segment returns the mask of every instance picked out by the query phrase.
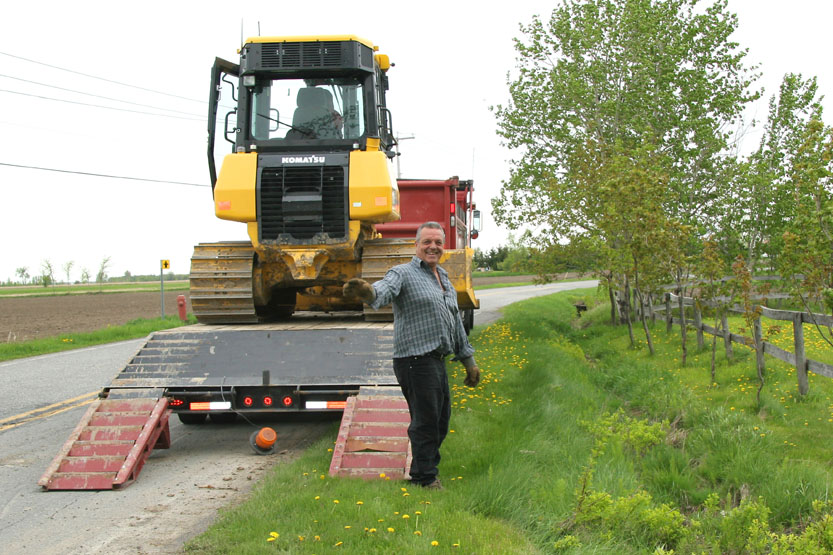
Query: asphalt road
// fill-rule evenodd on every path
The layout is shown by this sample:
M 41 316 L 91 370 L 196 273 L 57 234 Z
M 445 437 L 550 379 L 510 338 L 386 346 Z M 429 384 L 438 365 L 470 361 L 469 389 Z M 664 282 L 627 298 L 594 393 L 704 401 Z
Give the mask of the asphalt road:
M 475 326 L 487 325 L 501 318 L 501 309 L 505 306 L 529 298 L 574 289 L 595 287 L 599 284 L 597 280 L 586 280 L 582 281 L 553 283 L 548 284 L 487 289 L 475 292 L 480 302 L 480 309 L 475 312 Z
M 42 492 L 36 483 L 81 417 L 89 403 L 145 341 L 135 340 L 0 363 L 0 478 L 0 553 L 168 553 L 177 551 L 186 540 L 205 529 L 212 522 L 218 509 L 241 498 L 271 466 L 294 458 L 310 444 L 336 428 L 338 417 L 308 419 L 289 416 L 270 424 L 278 430 L 279 453 L 264 458 L 253 454 L 247 442 L 254 425 L 244 422 L 228 425 L 183 426 L 176 417 L 171 419 L 172 448 L 154 451 L 136 482 L 124 490 L 97 492 Z M 544 285 L 489 289 L 477 292 L 482 306 L 475 316 L 475 325 L 482 326 L 500 319 L 500 308 L 523 299 L 570 289 L 596 286 L 595 280 Z

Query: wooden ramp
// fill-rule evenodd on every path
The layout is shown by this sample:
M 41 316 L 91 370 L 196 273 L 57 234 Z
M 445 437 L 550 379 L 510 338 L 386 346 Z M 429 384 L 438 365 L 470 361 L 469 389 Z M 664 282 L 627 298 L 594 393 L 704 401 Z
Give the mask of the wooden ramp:
M 408 472 L 411 462 L 411 451 L 407 431 L 410 421 L 407 403 L 398 387 L 362 387 L 359 395 L 348 398 L 335 447 L 329 472 L 331 476 L 356 477 L 367 479 L 377 479 L 383 476 L 396 480 L 409 478 Z
M 154 448 L 168 448 L 170 443 L 168 399 L 164 397 L 147 398 L 129 398 L 98 400 L 93 403 L 38 483 L 45 490 L 103 490 L 116 489 L 128 485 L 134 481 Z

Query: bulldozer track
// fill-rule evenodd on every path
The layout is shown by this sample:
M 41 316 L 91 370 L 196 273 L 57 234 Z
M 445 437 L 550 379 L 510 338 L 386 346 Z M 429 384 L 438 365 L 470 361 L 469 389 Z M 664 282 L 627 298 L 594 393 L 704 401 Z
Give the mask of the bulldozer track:
M 196 246 L 191 261 L 190 286 L 190 298 L 193 312 L 199 322 L 207 324 L 234 323 L 255 323 L 259 321 L 254 304 L 253 281 L 254 249 L 250 242 L 242 241 L 228 241 L 216 243 L 201 243 Z

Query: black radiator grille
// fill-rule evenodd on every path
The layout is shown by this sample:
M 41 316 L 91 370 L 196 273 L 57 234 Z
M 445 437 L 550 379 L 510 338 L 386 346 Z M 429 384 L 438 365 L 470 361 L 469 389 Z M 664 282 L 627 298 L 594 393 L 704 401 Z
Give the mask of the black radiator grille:
M 263 45 L 261 63 L 263 68 L 332 67 L 340 67 L 342 63 L 342 43 L 338 41 L 326 41 L 324 42 L 303 42 L 267 43 Z
M 325 234 L 328 239 L 346 239 L 348 225 L 347 196 L 344 167 L 339 166 L 318 166 L 314 167 L 293 167 L 263 168 L 259 192 L 261 241 L 277 241 L 280 234 L 289 234 L 293 239 L 306 240 L 312 239 L 316 234 Z

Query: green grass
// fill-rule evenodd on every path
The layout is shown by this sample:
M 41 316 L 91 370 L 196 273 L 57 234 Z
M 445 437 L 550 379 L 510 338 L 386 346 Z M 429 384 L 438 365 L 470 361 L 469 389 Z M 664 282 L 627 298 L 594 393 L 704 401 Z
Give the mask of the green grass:
M 4 287 L 0 288 L 0 297 L 21 296 L 49 296 L 83 294 L 161 291 L 159 282 L 142 282 L 128 283 L 119 283 L 66 285 L 58 285 L 46 287 L 40 286 L 30 286 Z M 189 289 L 189 282 L 184 280 L 166 282 L 164 286 L 166 291 L 180 291 Z
M 527 281 L 525 282 L 497 283 L 485 284 L 478 285 L 473 288 L 476 290 L 482 290 L 498 288 L 513 287 L 531 285 L 535 283 L 531 281 Z
M 654 328 L 657 355 L 650 358 L 644 345 L 630 349 L 625 328 L 607 325 L 608 309 L 594 290 L 584 290 L 533 299 L 507 308 L 503 320 L 486 328 L 476 328 L 472 336 L 483 373 L 482 385 L 474 390 L 462 386 L 462 369 L 450 364 L 453 400 L 452 432 L 443 447 L 441 473 L 447 491 L 426 491 L 395 481 L 336 479 L 326 476 L 337 429 L 291 464 L 278 464 L 245 503 L 228 509 L 214 526 L 185 546 L 188 553 L 424 553 L 436 541 L 438 552 L 487 553 L 607 553 L 696 552 L 715 553 L 780 552 L 823 553 L 833 549 L 831 506 L 828 497 L 831 481 L 829 445 L 833 380 L 813 379 L 809 398 L 795 399 L 797 388 L 788 370 L 770 366 L 761 407 L 749 393 L 747 383 L 755 377 L 754 358 L 740 352 L 734 365 L 721 360 L 715 383 L 710 380 L 707 352 L 692 353 L 689 365 L 681 368 L 677 332 L 666 336 L 663 324 Z M 572 302 L 585 299 L 590 309 L 578 320 Z
M 473 278 L 486 277 L 494 277 L 517 276 L 526 276 L 533 275 L 528 272 L 499 271 L 501 270 L 479 271 L 475 270 L 473 273 Z
M 144 337 L 154 331 L 196 323 L 196 319 L 189 314 L 189 320 L 183 324 L 177 316 L 169 316 L 165 318 L 143 319 L 138 319 L 131 321 L 124 325 L 112 326 L 92 332 L 82 333 L 75 333 L 21 342 L 0 343 L 0 361 L 15 359 L 69 350 L 96 345 Z

